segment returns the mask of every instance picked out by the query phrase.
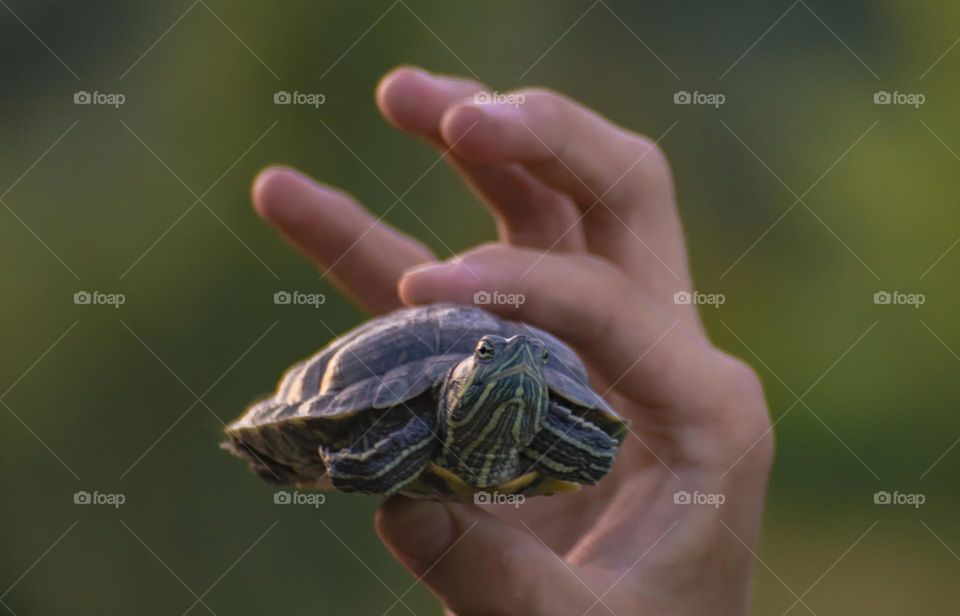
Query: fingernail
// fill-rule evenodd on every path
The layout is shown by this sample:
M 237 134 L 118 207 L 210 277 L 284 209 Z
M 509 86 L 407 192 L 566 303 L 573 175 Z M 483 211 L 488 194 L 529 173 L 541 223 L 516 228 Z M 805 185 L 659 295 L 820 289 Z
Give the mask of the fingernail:
M 378 528 L 384 540 L 413 568 L 418 571 L 423 571 L 443 555 L 455 539 L 455 523 L 447 506 L 443 503 L 394 497 L 387 500 L 382 507 L 378 521 Z
M 445 262 L 430 262 L 421 264 L 404 271 L 403 277 L 411 276 L 413 277 L 441 275 L 451 272 L 459 266 L 459 262 L 447 261 Z
M 521 113 L 517 105 L 503 102 L 490 102 L 476 101 L 476 95 L 473 103 L 468 103 L 470 109 L 474 109 L 482 113 L 483 116 L 494 119 L 509 118 L 518 117 Z
M 468 264 L 457 256 L 448 261 L 427 263 L 419 265 L 405 271 L 400 280 L 415 281 L 419 283 L 430 284 L 455 285 L 459 287 L 458 283 L 469 284 L 477 279 L 476 267 Z
M 513 120 L 524 117 L 520 107 L 525 101 L 524 95 L 519 93 L 504 93 L 484 91 L 479 91 L 473 95 L 472 100 L 468 100 L 461 108 L 473 110 L 473 116 L 477 119 L 482 118 L 494 121 Z
M 289 167 L 283 166 L 270 166 L 261 170 L 255 178 L 251 188 L 251 195 L 254 206 L 260 215 L 270 220 L 276 220 L 285 214 L 284 206 L 289 200 L 292 185 L 296 182 L 302 182 L 304 178 L 303 174 Z
M 496 141 L 497 136 L 517 124 L 518 119 L 523 120 L 517 107 L 505 104 L 478 102 L 468 101 L 452 108 L 446 113 L 441 121 L 441 133 L 445 141 L 451 145 L 458 144 L 462 146 L 469 143 L 473 144 L 472 148 L 491 140 Z M 474 137 L 467 139 L 469 133 L 474 133 Z M 486 139 L 478 137 L 484 134 L 488 135 Z M 475 150 L 472 155 L 478 155 Z
M 437 302 L 449 302 L 460 303 L 469 302 L 481 277 L 477 272 L 477 268 L 459 259 L 446 262 L 421 265 L 404 272 L 398 284 L 398 291 L 404 303 L 410 305 L 418 305 Z

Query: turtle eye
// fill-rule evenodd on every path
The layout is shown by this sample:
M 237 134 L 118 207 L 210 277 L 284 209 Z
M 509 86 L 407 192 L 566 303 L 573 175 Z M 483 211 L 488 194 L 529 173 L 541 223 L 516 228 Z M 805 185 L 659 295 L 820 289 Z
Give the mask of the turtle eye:
M 541 355 L 541 359 L 544 364 L 547 364 L 549 360 L 549 352 L 546 350 L 544 350 Z
M 476 355 L 479 359 L 483 360 L 487 360 L 493 358 L 494 354 L 494 347 L 489 341 L 483 340 L 477 345 Z

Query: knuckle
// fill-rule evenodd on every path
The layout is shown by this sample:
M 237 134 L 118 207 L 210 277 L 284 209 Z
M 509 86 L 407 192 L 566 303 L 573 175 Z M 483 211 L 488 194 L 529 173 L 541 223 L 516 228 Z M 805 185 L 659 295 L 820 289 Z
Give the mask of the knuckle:
M 741 360 L 725 354 L 722 358 L 726 365 L 725 371 L 734 393 L 738 398 L 762 404 L 764 399 L 763 385 L 761 380 L 753 368 Z
M 642 162 L 638 167 L 648 174 L 655 173 L 659 175 L 668 174 L 670 168 L 667 156 L 658 143 L 646 136 L 634 133 L 629 133 L 627 138 L 631 149 Z
M 530 109 L 538 118 L 533 126 L 546 127 L 566 127 L 570 126 L 580 107 L 566 96 L 548 88 L 538 87 L 519 91 L 525 98 L 524 106 Z M 549 144 L 548 148 L 551 155 L 561 159 L 566 158 L 569 148 L 573 145 L 570 140 L 571 134 L 569 130 L 550 131 L 554 138 L 550 139 L 538 135 L 538 139 Z M 531 129 L 541 133 L 542 129 Z
M 581 339 L 573 342 L 585 347 L 602 347 L 610 344 L 613 337 L 618 336 L 619 317 L 622 312 L 621 307 L 635 304 L 635 298 L 630 296 L 631 283 L 621 271 L 605 258 L 594 255 L 576 255 L 576 259 L 582 267 L 581 274 L 582 279 L 589 282 L 592 289 L 583 297 L 590 307 L 583 312 L 592 316 L 583 323 Z M 582 316 L 570 315 L 573 319 L 583 322 Z
M 762 381 L 755 371 L 743 361 L 718 351 L 721 382 L 716 396 L 717 404 L 714 415 L 721 426 L 718 431 L 725 444 L 725 448 L 738 457 L 748 450 L 750 452 L 742 461 L 749 466 L 748 460 L 761 467 L 768 467 L 772 462 L 774 450 L 774 441 L 771 422 L 765 399 Z
M 646 135 L 630 131 L 625 131 L 626 137 L 632 149 L 640 155 L 644 156 L 644 160 L 649 160 L 662 163 L 666 163 L 667 158 L 665 153 L 658 143 Z
M 617 197 L 647 201 L 651 193 L 668 191 L 672 184 L 672 173 L 667 155 L 657 143 L 648 137 L 633 132 L 623 131 L 623 140 L 622 151 L 629 153 L 624 157 L 629 166 L 623 179 L 614 190 L 614 201 Z

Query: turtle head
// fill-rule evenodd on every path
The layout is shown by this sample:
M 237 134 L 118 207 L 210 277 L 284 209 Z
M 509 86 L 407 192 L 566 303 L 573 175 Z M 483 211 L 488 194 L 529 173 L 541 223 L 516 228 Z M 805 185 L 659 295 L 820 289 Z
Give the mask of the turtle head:
M 443 386 L 439 402 L 441 411 L 445 416 L 446 446 L 470 468 L 483 469 L 483 458 L 487 460 L 514 456 L 529 444 L 539 429 L 548 405 L 548 390 L 544 370 L 549 357 L 546 347 L 536 338 L 520 335 L 506 338 L 489 334 L 479 340 L 473 353 L 452 369 Z M 474 477 L 475 485 L 483 485 L 483 477 Z

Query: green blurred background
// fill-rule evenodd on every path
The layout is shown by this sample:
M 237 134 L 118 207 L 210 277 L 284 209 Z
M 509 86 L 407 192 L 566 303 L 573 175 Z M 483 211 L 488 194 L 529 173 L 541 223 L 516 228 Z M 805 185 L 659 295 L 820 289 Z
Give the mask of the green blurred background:
M 18 614 L 180 614 L 200 596 L 217 614 L 383 614 L 414 582 L 380 545 L 371 528 L 376 499 L 333 495 L 319 508 L 273 505 L 272 491 L 217 448 L 221 425 L 273 385 L 278 372 L 331 337 L 364 318 L 255 216 L 248 203 L 249 180 L 268 162 L 285 161 L 352 192 L 374 212 L 384 212 L 395 200 L 370 169 L 400 195 L 437 159 L 434 151 L 391 130 L 373 107 L 372 91 L 381 74 L 401 62 L 478 77 L 500 90 L 544 84 L 584 101 L 624 125 L 658 137 L 673 163 L 699 291 L 726 294 L 726 304 L 702 311 L 716 344 L 753 362 L 765 380 L 778 435 L 778 452 L 756 577 L 755 613 L 780 614 L 800 595 L 819 614 L 953 613 L 960 561 L 959 499 L 950 479 L 960 467 L 960 423 L 955 402 L 960 391 L 955 283 L 960 251 L 947 252 L 960 235 L 958 89 L 960 6 L 951 2 L 684 2 L 570 1 L 404 2 L 48 2 L 3 0 L 0 14 L 0 243 L 3 344 L 0 356 L 0 610 Z M 492 236 L 493 225 L 450 170 L 439 164 L 410 193 L 386 218 L 446 256 Z M 274 305 L 278 289 L 327 294 L 323 307 Z M 874 305 L 873 294 L 883 290 L 925 294 L 922 307 Z M 675 91 L 724 93 L 723 107 L 674 105 Z M 925 495 L 922 508 L 874 505 L 877 490 Z M 77 490 L 125 495 L 123 507 L 73 505 Z M 325 94 L 321 107 L 274 105 L 278 90 Z M 875 91 L 925 94 L 922 107 L 874 105 Z M 77 291 L 125 294 L 121 308 L 73 304 Z M 122 107 L 73 104 L 79 90 L 125 95 Z M 403 600 L 417 613 L 439 613 L 429 593 L 418 585 Z M 324 122 L 357 153 L 362 164 L 324 126 Z

